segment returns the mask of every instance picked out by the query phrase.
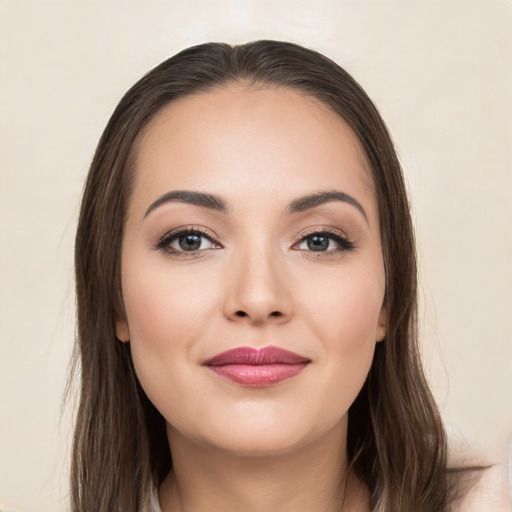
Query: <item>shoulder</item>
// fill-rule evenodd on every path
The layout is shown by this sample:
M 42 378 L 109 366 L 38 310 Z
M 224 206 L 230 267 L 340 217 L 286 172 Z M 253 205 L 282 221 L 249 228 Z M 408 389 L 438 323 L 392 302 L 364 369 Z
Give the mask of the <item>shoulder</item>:
M 511 508 L 506 443 L 485 443 L 474 444 L 460 443 L 451 443 L 449 468 L 457 468 L 454 474 L 457 475 L 460 491 L 459 498 L 453 503 L 452 512 L 511 512 Z
M 508 512 L 512 511 L 509 496 L 507 478 L 507 469 L 505 464 L 493 464 L 481 469 L 477 470 L 478 474 L 472 480 L 472 484 L 463 497 L 458 500 L 454 505 L 453 512 Z
M 471 480 L 472 484 L 464 495 L 453 505 L 453 512 L 510 512 L 511 508 L 509 497 L 507 481 L 507 469 L 505 464 L 495 464 L 478 470 L 476 475 Z

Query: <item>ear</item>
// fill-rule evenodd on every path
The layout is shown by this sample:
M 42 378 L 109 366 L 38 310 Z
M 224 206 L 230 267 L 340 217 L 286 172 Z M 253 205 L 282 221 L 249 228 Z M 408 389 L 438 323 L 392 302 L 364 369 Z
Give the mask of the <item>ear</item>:
M 130 342 L 130 334 L 124 306 L 121 288 L 120 281 L 116 279 L 116 285 L 115 285 L 117 297 L 117 301 L 115 307 L 115 314 L 116 318 L 115 329 L 116 337 L 119 341 L 124 342 Z
M 128 324 L 124 316 L 123 317 L 116 320 L 116 327 L 115 325 L 116 337 L 122 342 L 129 342 L 130 340 L 130 336 Z
M 376 334 L 376 341 L 379 342 L 383 341 L 386 335 L 387 331 L 387 309 L 385 305 L 383 305 L 379 314 L 377 329 Z

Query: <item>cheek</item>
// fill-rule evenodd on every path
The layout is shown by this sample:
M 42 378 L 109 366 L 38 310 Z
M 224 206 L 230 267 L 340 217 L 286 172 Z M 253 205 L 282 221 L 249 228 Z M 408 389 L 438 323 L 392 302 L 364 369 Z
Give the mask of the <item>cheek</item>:
M 304 308 L 310 308 L 305 316 L 310 319 L 310 327 L 319 343 L 321 352 L 319 357 L 325 365 L 326 373 L 329 377 L 325 384 L 331 389 L 325 389 L 325 395 L 331 405 L 336 401 L 341 410 L 347 410 L 359 392 L 366 378 L 371 365 L 378 335 L 377 333 L 384 292 L 384 284 L 383 272 L 370 272 L 354 268 L 352 273 L 324 283 L 323 291 L 317 293 Z
M 209 296 L 208 288 L 191 278 L 190 272 L 185 279 L 183 272 L 172 272 L 147 267 L 133 275 L 124 275 L 123 288 L 125 306 L 129 327 L 132 358 L 136 374 L 141 385 L 149 399 L 164 416 L 168 422 L 179 425 L 191 423 L 198 413 L 190 406 L 201 402 L 199 398 L 193 399 L 195 389 L 190 383 L 196 380 L 194 372 L 194 354 L 210 314 L 213 298 Z
M 376 264 L 372 266 L 354 266 L 336 275 L 316 276 L 314 288 L 309 287 L 307 295 L 304 289 L 300 295 L 307 298 L 302 301 L 302 306 L 306 312 L 305 316 L 311 319 L 316 329 L 320 331 L 318 336 L 329 350 L 343 350 L 356 351 L 365 344 L 374 344 L 377 338 L 377 332 L 384 295 L 384 272 Z
M 212 303 L 215 299 L 206 284 L 189 273 L 168 271 L 169 269 L 159 269 L 157 265 L 152 268 L 148 266 L 135 274 L 127 274 L 123 276 L 123 295 L 129 326 L 131 340 L 136 344 L 146 345 L 153 350 L 159 351 L 186 344 L 193 341 L 204 322 Z
M 212 306 L 216 301 L 209 286 L 189 273 L 181 272 L 147 265 L 132 273 L 127 271 L 123 276 L 123 294 L 126 313 L 128 320 L 132 357 L 137 375 L 144 390 L 157 407 L 166 402 L 166 395 L 172 395 L 172 403 L 178 403 L 187 390 L 180 390 L 181 383 L 190 380 L 190 369 L 194 367 L 194 357 L 212 313 Z

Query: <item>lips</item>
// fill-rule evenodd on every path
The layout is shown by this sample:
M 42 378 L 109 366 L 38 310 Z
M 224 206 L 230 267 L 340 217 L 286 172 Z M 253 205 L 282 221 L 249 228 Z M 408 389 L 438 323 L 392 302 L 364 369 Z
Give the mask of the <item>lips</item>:
M 260 349 L 248 347 L 241 347 L 221 353 L 205 361 L 203 365 L 223 379 L 249 387 L 268 387 L 295 376 L 305 369 L 311 360 L 292 352 L 276 347 L 271 346 Z

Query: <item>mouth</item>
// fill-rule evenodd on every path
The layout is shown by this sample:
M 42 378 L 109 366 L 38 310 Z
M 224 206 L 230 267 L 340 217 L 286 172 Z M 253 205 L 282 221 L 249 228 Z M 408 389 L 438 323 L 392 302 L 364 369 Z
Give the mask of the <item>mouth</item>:
M 221 378 L 248 387 L 268 387 L 295 376 L 304 370 L 311 360 L 292 352 L 276 347 L 271 346 L 260 349 L 248 347 L 241 347 L 223 352 L 207 360 L 202 364 Z

